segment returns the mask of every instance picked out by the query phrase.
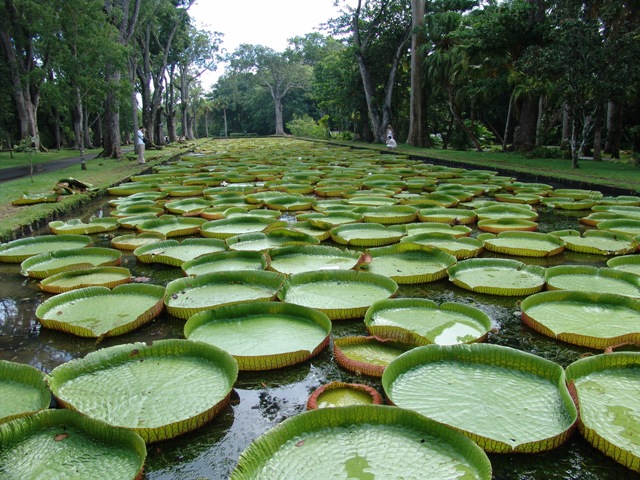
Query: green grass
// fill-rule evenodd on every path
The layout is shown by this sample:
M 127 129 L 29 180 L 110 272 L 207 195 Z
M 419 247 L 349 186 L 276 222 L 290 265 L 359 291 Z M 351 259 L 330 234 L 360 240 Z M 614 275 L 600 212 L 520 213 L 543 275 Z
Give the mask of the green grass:
M 78 150 L 72 149 L 63 149 L 61 150 L 51 151 L 43 153 L 41 152 L 34 152 L 32 156 L 32 161 L 34 165 L 53 161 L 63 159 L 80 156 Z M 0 169 L 21 166 L 28 166 L 30 163 L 30 153 L 15 152 L 0 152 Z M 101 152 L 101 149 L 85 149 L 85 155 L 97 154 Z

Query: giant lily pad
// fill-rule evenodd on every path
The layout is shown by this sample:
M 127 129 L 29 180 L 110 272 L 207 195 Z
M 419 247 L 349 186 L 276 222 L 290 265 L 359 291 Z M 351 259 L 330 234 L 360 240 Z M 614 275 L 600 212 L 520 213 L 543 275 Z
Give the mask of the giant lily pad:
M 469 305 L 449 302 L 444 303 L 439 306 L 431 300 L 410 298 L 380 300 L 374 303 L 367 311 L 364 319 L 365 325 L 369 333 L 374 336 L 419 345 L 433 344 L 446 345 L 475 342 L 484 340 L 492 326 L 491 319 L 482 311 Z
M 475 223 L 477 220 L 477 216 L 474 211 L 470 210 L 455 208 L 434 207 L 432 208 L 426 208 L 418 210 L 418 219 L 423 222 L 435 222 L 444 223 L 452 225 L 466 225 Z
M 356 223 L 362 221 L 363 217 L 362 214 L 349 211 L 345 211 L 343 212 L 333 212 L 321 213 L 317 212 L 312 214 L 307 214 L 299 216 L 298 218 L 309 221 L 312 226 L 324 230 L 328 230 L 339 225 L 351 223 Z
M 377 377 L 381 377 L 386 366 L 394 359 L 403 353 L 415 347 L 417 345 L 369 336 L 350 336 L 344 337 L 334 338 L 333 347 L 333 351 L 336 362 L 345 369 L 352 371 L 359 375 L 362 374 Z
M 604 255 L 620 255 L 637 252 L 638 247 L 638 243 L 632 236 L 620 233 L 616 233 L 603 230 L 588 230 L 581 235 L 577 230 L 562 230 L 549 233 L 561 237 L 566 243 L 566 249 L 572 251 L 584 253 Z
M 79 219 L 71 219 L 67 221 L 62 221 L 58 220 L 50 222 L 48 225 L 53 234 L 68 234 L 85 235 L 116 230 L 119 226 L 117 218 L 102 218 L 94 217 L 87 223 L 86 223 Z
M 307 401 L 307 409 L 342 407 L 354 405 L 379 405 L 383 403 L 382 397 L 377 390 L 367 385 L 341 382 L 331 382 L 320 387 L 314 391 Z
M 201 235 L 207 237 L 224 239 L 239 235 L 248 233 L 263 232 L 268 229 L 286 226 L 286 223 L 273 218 L 267 218 L 260 216 L 247 215 L 243 217 L 237 217 L 214 220 L 203 225 L 200 231 Z
M 131 331 L 147 323 L 157 316 L 162 311 L 164 288 L 158 285 L 146 284 L 126 284 L 118 286 L 111 290 L 105 287 L 94 286 L 74 290 L 51 297 L 38 306 L 35 313 L 43 326 L 84 337 L 106 337 L 120 335 Z
M 566 370 L 567 379 L 571 388 L 575 389 L 580 415 L 578 427 L 582 435 L 596 448 L 633 471 L 640 472 L 640 440 L 635 433 L 640 429 L 640 422 L 637 413 L 640 409 L 640 400 L 637 393 L 640 388 L 640 355 L 636 352 L 617 352 L 583 358 L 569 365 Z
M 422 233 L 443 233 L 452 235 L 457 238 L 470 236 L 473 230 L 469 227 L 464 225 L 451 225 L 443 223 L 433 222 L 422 222 L 418 223 L 414 223 L 406 225 L 407 235 L 412 235 Z
M 221 307 L 201 312 L 190 317 L 184 328 L 185 337 L 191 340 L 200 341 L 214 345 L 232 354 L 237 361 L 240 370 L 268 370 L 292 365 L 303 362 L 316 355 L 328 345 L 331 328 L 331 322 L 326 315 L 316 310 L 296 305 L 279 302 L 256 302 Z
M 577 411 L 565 383 L 564 370 L 557 364 L 534 355 L 507 347 L 478 343 L 474 344 L 446 346 L 430 345 L 416 348 L 398 357 L 387 366 L 382 378 L 383 387 L 390 401 L 399 407 L 415 411 L 427 417 L 463 431 L 487 452 L 539 452 L 553 449 L 568 439 L 577 418 Z
M 49 387 L 60 404 L 113 426 L 130 429 L 136 432 L 148 443 L 169 439 L 195 429 L 210 421 L 228 402 L 232 387 L 236 380 L 238 371 L 237 363 L 230 354 L 214 346 L 194 341 L 170 339 L 157 341 L 150 345 L 145 343 L 126 344 L 105 348 L 89 354 L 83 358 L 67 362 L 53 369 L 48 378 Z
M 476 292 L 494 295 L 516 296 L 529 295 L 541 291 L 545 284 L 544 268 L 533 265 L 528 265 L 512 259 L 499 259 L 484 258 L 480 259 L 470 259 L 461 261 L 448 268 L 449 279 L 456 285 L 462 288 Z
M 543 257 L 556 255 L 564 251 L 566 244 L 563 239 L 554 235 L 537 232 L 532 232 L 524 231 L 520 232 L 514 231 L 504 231 L 495 236 L 491 234 L 484 234 L 478 235 L 478 239 L 483 241 L 485 249 L 491 251 L 509 255 L 533 257 Z
M 171 215 L 164 215 L 156 219 L 147 220 L 136 224 L 135 227 L 139 232 L 153 232 L 162 234 L 166 237 L 184 236 L 196 234 L 200 231 L 200 227 L 207 221 L 203 218 L 185 217 L 175 217 Z
M 21 274 L 35 278 L 44 278 L 62 272 L 71 270 L 92 268 L 98 266 L 119 265 L 121 261 L 122 253 L 118 250 L 100 247 L 83 247 L 85 248 L 70 249 L 44 253 L 33 256 L 25 260 L 21 264 Z
M 207 238 L 189 238 L 179 242 L 176 240 L 170 240 L 160 241 L 141 246 L 135 249 L 133 253 L 140 262 L 147 263 L 161 263 L 173 266 L 180 266 L 185 262 L 206 254 L 220 252 L 227 250 L 227 246 L 224 241 L 219 239 Z
M 389 205 L 391 206 L 363 207 L 359 207 L 354 210 L 354 212 L 363 216 L 363 221 L 368 222 L 379 223 L 384 225 L 397 224 L 404 224 L 416 221 L 418 209 L 408 205 Z
M 433 247 L 441 250 L 453 256 L 458 260 L 477 256 L 481 253 L 484 247 L 484 242 L 475 238 L 463 237 L 457 237 L 452 234 L 436 232 L 437 233 L 419 233 L 408 235 L 400 240 L 403 243 L 414 243 Z
M 406 232 L 402 225 L 388 227 L 378 223 L 354 223 L 337 226 L 330 231 L 332 240 L 338 244 L 365 247 L 383 246 L 399 242 Z
M 284 228 L 274 228 L 267 233 L 259 232 L 239 235 L 225 239 L 231 250 L 258 251 L 263 251 L 282 246 L 305 245 L 313 245 L 321 243 L 318 238 L 296 230 Z
M 479 220 L 512 218 L 513 219 L 521 219 L 534 221 L 538 220 L 538 213 L 528 205 L 519 205 L 513 204 L 499 203 L 489 206 L 481 207 L 474 210 Z
M 185 275 L 192 276 L 196 276 L 215 272 L 245 270 L 265 270 L 269 264 L 268 256 L 265 253 L 257 251 L 222 251 L 203 255 L 191 260 L 184 262 L 181 267 Z
M 482 231 L 493 233 L 498 233 L 508 231 L 536 231 L 539 225 L 534 221 L 524 219 L 507 217 L 505 218 L 493 218 L 481 220 L 478 221 L 478 229 Z
M 115 248 L 127 251 L 132 251 L 139 247 L 160 241 L 165 239 L 164 234 L 152 232 L 146 232 L 148 233 L 120 235 L 111 239 L 111 245 Z
M 21 418 L 0 426 L 0 477 L 8 479 L 65 478 L 80 478 L 88 480 L 133 480 L 141 477 L 146 456 L 146 449 L 144 441 L 138 434 L 127 430 L 115 428 L 70 410 L 61 409 L 43 411 L 29 417 Z
M 640 275 L 640 255 L 627 255 L 610 258 L 607 262 L 607 266 L 615 269 Z
M 441 480 L 461 478 L 461 477 L 488 480 L 492 477 L 490 462 L 477 446 L 457 432 L 410 411 L 379 405 L 362 405 L 337 408 L 326 408 L 307 411 L 284 421 L 253 442 L 241 455 L 237 466 L 230 476 L 231 480 L 287 478 L 346 478 L 346 474 L 353 478 L 424 478 L 425 472 Z
M 335 247 L 320 245 L 303 245 L 299 246 L 290 246 L 275 248 L 269 251 L 271 259 L 269 268 L 277 272 L 289 275 L 308 271 L 331 270 L 341 269 L 346 270 L 352 269 L 356 264 L 360 256 L 357 252 L 346 250 L 342 250 Z
M 455 257 L 439 249 L 433 247 L 412 243 L 403 242 L 398 244 L 368 250 L 372 258 L 368 271 L 372 273 L 383 275 L 391 278 L 399 284 L 411 284 L 437 281 L 447 276 L 447 269 L 457 261 Z
M 375 274 L 350 270 L 336 270 L 332 271 L 304 272 L 293 275 L 287 279 L 277 296 L 283 301 L 317 309 L 325 313 L 331 320 L 339 320 L 363 317 L 372 302 L 393 296 L 397 292 L 398 284 L 390 278 Z
M 547 336 L 572 344 L 598 349 L 603 349 L 623 342 L 640 342 L 640 300 L 608 293 L 573 291 L 550 291 L 536 294 L 524 299 L 521 304 L 523 322 L 535 330 Z
M 283 276 L 273 272 L 245 270 L 241 271 L 228 271 L 208 273 L 194 277 L 180 278 L 169 283 L 166 288 L 166 293 L 164 301 L 169 313 L 179 318 L 186 319 L 197 312 L 220 306 L 246 302 L 270 301 L 274 299 L 283 282 Z
M 604 230 L 616 233 L 621 233 L 626 234 L 631 236 L 635 236 L 640 235 L 640 219 L 612 219 L 610 220 L 605 220 L 598 222 L 597 227 L 598 230 Z
M 29 365 L 0 360 L 0 396 L 2 400 L 0 404 L 0 423 L 37 412 L 49 408 L 51 400 L 51 394 L 48 387 L 44 381 L 44 373 Z M 3 469 L 0 465 L 0 473 Z
M 85 269 L 66 271 L 50 276 L 42 280 L 38 285 L 41 290 L 51 293 L 62 293 L 80 288 L 92 286 L 103 286 L 110 289 L 122 284 L 131 282 L 131 274 L 128 268 L 109 266 L 104 266 Z
M 63 250 L 72 249 L 76 249 L 91 245 L 92 241 L 91 237 L 86 235 L 76 235 L 65 234 L 61 235 L 44 235 L 36 237 L 31 237 L 14 240 L 0 245 L 0 262 L 13 263 L 20 263 L 30 257 L 43 253 L 48 253 Z
M 588 265 L 558 265 L 560 266 L 549 267 L 546 271 L 547 290 L 569 290 L 588 291 L 606 293 L 612 293 L 634 297 L 640 297 L 640 277 L 634 274 L 610 268 L 599 268 Z

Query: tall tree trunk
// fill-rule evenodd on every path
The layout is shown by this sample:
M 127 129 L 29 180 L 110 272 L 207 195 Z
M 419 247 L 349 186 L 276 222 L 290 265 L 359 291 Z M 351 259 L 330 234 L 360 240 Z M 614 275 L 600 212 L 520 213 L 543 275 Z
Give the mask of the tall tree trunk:
M 105 79 L 108 86 L 104 107 L 104 122 L 103 151 L 99 156 L 110 158 L 118 158 L 122 156 L 120 125 L 120 118 L 119 101 L 117 93 L 119 89 L 122 72 L 113 65 L 105 65 Z M 138 17 L 141 0 L 105 0 L 105 11 L 118 32 L 118 42 L 122 45 L 128 45 L 133 34 Z
M 275 135 L 285 135 L 283 124 L 283 109 L 282 100 L 279 95 L 274 95 L 273 100 L 274 98 L 275 116 Z
M 454 101 L 454 96 L 453 87 L 449 86 L 447 90 L 448 92 L 448 100 L 449 108 L 455 120 L 458 125 L 467 135 L 473 144 L 476 150 L 480 152 L 482 151 L 482 147 L 479 141 L 471 129 L 469 129 L 462 118 Z
M 513 144 L 516 151 L 531 151 L 535 145 L 536 127 L 538 112 L 538 103 L 536 99 L 526 97 L 517 102 L 519 112 L 518 121 L 518 125 L 515 131 Z
M 537 118 L 536 125 L 535 146 L 543 146 L 544 142 L 544 136 L 543 132 L 544 122 L 544 116 L 547 100 L 546 94 L 540 94 L 538 102 L 538 114 Z
M 409 131 L 406 143 L 418 147 L 430 147 L 431 143 L 426 120 L 427 108 L 427 97 L 423 82 L 423 74 L 424 56 L 421 52 L 421 48 L 424 43 L 424 36 L 422 28 L 424 24 L 425 10 L 425 0 L 411 0 L 412 18 L 411 53 L 411 75 Z
M 507 150 L 507 146 L 512 115 L 513 106 L 514 102 L 514 98 L 513 93 L 509 99 L 508 109 L 506 118 L 505 122 L 504 137 L 503 135 L 502 150 L 503 152 Z
M 84 149 L 84 125 L 82 100 L 80 88 L 76 86 L 75 90 L 73 112 L 73 121 L 75 140 L 75 148 L 80 151 Z
M 571 129 L 570 142 L 572 164 L 572 168 L 579 168 L 579 156 L 578 133 L 578 127 L 576 119 L 577 115 L 574 111 L 570 111 L 569 113 Z
M 603 107 L 599 104 L 596 108 L 594 122 L 594 132 L 593 155 L 593 161 L 602 161 L 602 137 L 603 115 Z
M 90 133 L 89 118 L 89 113 L 86 104 L 82 106 L 83 110 L 83 132 L 84 138 L 83 143 L 86 148 L 92 148 L 93 144 Z
M 562 108 L 562 136 L 560 146 L 561 149 L 565 149 L 569 146 L 570 138 L 570 131 L 569 112 L 569 108 L 567 104 L 564 104 Z
M 620 159 L 620 147 L 622 131 L 621 124 L 622 126 L 622 106 L 615 100 L 609 102 L 607 120 L 607 139 L 605 147 L 605 153 L 609 153 L 612 159 Z

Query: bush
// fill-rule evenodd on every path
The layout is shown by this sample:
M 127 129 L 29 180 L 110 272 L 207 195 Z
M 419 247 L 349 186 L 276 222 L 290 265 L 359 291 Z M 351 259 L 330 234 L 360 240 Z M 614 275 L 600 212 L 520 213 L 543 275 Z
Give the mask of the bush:
M 287 129 L 295 136 L 322 139 L 328 139 L 328 129 L 312 119 L 309 115 L 306 114 L 302 116 L 294 116 L 293 120 L 286 124 Z

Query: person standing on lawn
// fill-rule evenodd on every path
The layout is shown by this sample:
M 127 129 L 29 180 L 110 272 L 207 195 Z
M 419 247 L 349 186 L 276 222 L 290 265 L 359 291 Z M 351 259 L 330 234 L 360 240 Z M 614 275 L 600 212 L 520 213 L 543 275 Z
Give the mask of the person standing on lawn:
M 146 163 L 144 158 L 145 152 L 145 127 L 140 126 L 136 134 L 135 143 L 137 151 L 138 163 L 142 164 Z

